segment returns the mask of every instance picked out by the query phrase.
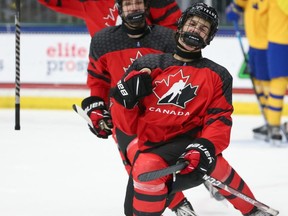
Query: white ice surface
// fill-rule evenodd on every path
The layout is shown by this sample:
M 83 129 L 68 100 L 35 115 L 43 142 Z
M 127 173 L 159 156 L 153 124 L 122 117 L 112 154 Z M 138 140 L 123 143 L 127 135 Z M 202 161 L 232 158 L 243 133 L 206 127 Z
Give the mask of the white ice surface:
M 126 186 L 127 176 L 119 156 L 116 146 L 111 139 L 105 140 L 97 139 L 89 130 L 84 120 L 72 111 L 21 110 L 21 131 L 14 131 L 14 110 L 0 109 L 0 216 L 123 216 L 123 202 Z M 253 140 L 251 129 L 264 123 L 260 116 L 234 116 L 231 145 L 224 153 L 225 157 L 247 182 L 258 200 L 280 211 L 280 216 L 288 216 L 288 147 L 281 148 L 272 146 L 264 142 Z M 212 200 L 203 185 L 184 192 L 200 216 L 237 216 L 242 215 L 229 204 Z M 169 216 L 176 215 L 169 210 L 165 210 L 164 215 Z

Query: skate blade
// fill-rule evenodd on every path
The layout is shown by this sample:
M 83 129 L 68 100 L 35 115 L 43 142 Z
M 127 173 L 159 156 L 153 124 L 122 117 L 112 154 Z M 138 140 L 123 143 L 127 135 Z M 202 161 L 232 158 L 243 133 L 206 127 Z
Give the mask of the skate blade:
M 259 140 L 265 141 L 268 142 L 269 140 L 268 135 L 258 134 L 254 134 L 253 138 L 254 136 L 254 139 Z
M 286 142 L 281 141 L 277 140 L 273 140 L 269 141 L 271 142 L 273 146 L 280 148 L 287 148 L 288 147 L 288 143 Z

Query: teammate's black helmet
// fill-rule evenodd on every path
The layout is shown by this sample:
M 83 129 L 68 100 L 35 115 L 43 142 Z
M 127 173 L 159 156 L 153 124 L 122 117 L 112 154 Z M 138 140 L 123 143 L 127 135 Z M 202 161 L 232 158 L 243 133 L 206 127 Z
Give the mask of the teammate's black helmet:
M 119 15 L 121 15 L 123 11 L 122 8 L 122 1 L 124 0 L 115 0 L 116 5 L 118 10 Z M 146 9 L 149 9 L 150 5 L 150 1 L 152 0 L 144 0 L 144 2 Z
M 213 39 L 218 29 L 218 26 L 219 20 L 217 12 L 214 8 L 209 6 L 204 3 L 195 3 L 186 9 L 182 14 L 178 21 L 178 31 L 182 28 L 189 17 L 193 16 L 197 16 L 206 20 L 211 24 L 210 32 L 207 39 L 206 44 L 209 45 L 209 44 Z

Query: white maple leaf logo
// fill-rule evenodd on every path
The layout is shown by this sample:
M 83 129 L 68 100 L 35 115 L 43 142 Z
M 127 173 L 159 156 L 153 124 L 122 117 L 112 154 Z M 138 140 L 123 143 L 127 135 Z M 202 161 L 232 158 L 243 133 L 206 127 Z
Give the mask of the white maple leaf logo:
M 116 25 L 118 25 L 122 23 L 122 19 L 121 18 L 118 14 L 118 10 L 116 4 L 114 4 L 113 8 L 109 8 L 109 12 L 107 16 L 105 17 L 104 15 L 103 19 L 106 20 L 110 21 L 109 20 L 115 21 L 116 20 L 115 26 Z M 106 27 L 107 26 L 111 26 L 109 24 L 109 22 L 105 22 Z
M 160 81 L 155 81 L 156 86 L 153 90 L 154 93 L 158 99 L 159 99 L 157 104 L 160 105 L 174 105 L 184 109 L 186 107 L 186 103 L 192 100 L 196 95 L 197 90 L 199 86 L 192 86 L 192 84 L 187 82 L 189 81 L 190 76 L 185 76 L 183 75 L 183 71 L 182 69 L 177 72 L 177 73 L 169 75 L 167 79 L 166 80 L 164 79 Z

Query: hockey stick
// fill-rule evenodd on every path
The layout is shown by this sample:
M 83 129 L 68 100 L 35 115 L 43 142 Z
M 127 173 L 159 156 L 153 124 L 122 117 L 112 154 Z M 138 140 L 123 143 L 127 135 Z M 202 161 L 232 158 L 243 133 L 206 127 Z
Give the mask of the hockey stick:
M 203 177 L 204 180 L 207 181 L 213 185 L 214 187 L 222 189 L 238 197 L 251 204 L 255 206 L 259 209 L 272 215 L 275 216 L 279 214 L 279 211 L 272 208 L 248 196 L 247 196 L 233 188 L 214 178 L 210 176 L 205 174 Z M 187 166 L 187 162 L 181 162 L 183 163 L 176 164 L 163 169 L 144 173 L 138 176 L 138 179 L 143 182 L 150 181 L 171 174 L 175 173 Z
M 87 114 L 85 110 L 82 109 L 82 108 L 75 104 L 73 104 L 72 107 L 74 111 L 78 114 L 84 119 L 86 120 L 86 121 L 90 127 L 90 129 L 91 129 L 96 133 L 94 134 L 98 134 L 98 133 L 95 128 L 90 118 Z M 101 120 L 99 120 L 98 124 L 100 129 L 102 130 L 106 129 L 110 130 L 112 129 L 108 127 L 103 119 Z
M 231 187 L 216 179 L 210 176 L 205 174 L 203 177 L 204 180 L 210 182 L 214 187 L 219 188 L 228 192 L 234 195 L 251 204 L 258 208 L 258 209 L 275 216 L 279 214 L 279 211 L 272 208 L 263 203 L 244 194 Z
M 16 5 L 15 24 L 15 126 L 15 130 L 20 130 L 20 32 L 21 34 L 20 27 L 20 0 L 16 0 Z
M 164 176 L 169 175 L 175 173 L 176 173 L 181 170 L 187 166 L 187 163 L 185 162 L 181 163 L 179 163 L 160 170 L 157 170 L 149 172 L 144 173 L 139 175 L 138 178 L 140 181 L 145 182 L 160 178 Z
M 248 59 L 244 49 L 243 43 L 241 37 L 241 35 L 237 21 L 232 22 L 234 23 L 235 32 L 236 36 L 238 39 L 242 53 L 246 64 L 248 65 Z
M 96 131 L 92 122 L 90 118 L 84 110 L 79 106 L 75 104 L 73 104 L 72 107 L 75 112 L 85 120 L 86 120 L 86 121 L 90 127 L 90 128 L 94 130 L 95 134 L 96 133 L 98 132 Z
M 82 108 L 75 104 L 73 104 L 72 107 L 75 112 L 85 120 L 86 120 L 87 123 L 93 128 L 94 128 L 93 124 L 91 120 L 87 114 Z
M 256 90 L 255 83 L 251 74 L 251 72 L 249 68 L 249 64 L 247 56 L 244 49 L 243 43 L 241 38 L 241 34 L 239 29 L 238 22 L 236 21 L 234 21 L 234 27 L 236 36 L 239 42 L 242 54 L 244 58 L 244 60 L 248 69 L 249 75 L 252 85 L 253 90 L 256 96 L 260 110 L 261 113 L 264 118 L 265 124 L 267 124 L 267 119 L 262 106 L 260 100 L 259 96 Z

